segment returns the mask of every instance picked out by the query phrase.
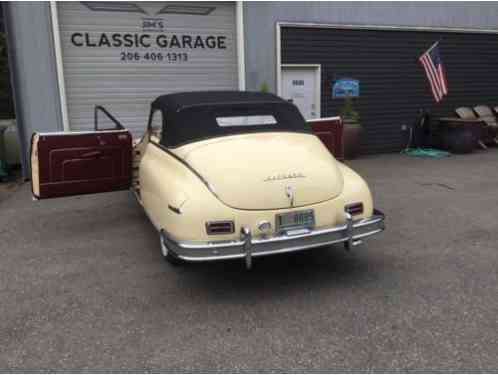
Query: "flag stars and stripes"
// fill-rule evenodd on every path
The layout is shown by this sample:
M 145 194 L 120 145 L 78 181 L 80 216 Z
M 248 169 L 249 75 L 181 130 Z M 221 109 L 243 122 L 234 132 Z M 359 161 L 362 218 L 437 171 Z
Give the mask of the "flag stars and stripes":
M 441 101 L 444 96 L 448 94 L 448 90 L 445 70 L 440 57 L 438 42 L 436 42 L 425 52 L 419 57 L 419 61 L 423 67 L 430 85 L 433 96 L 436 102 Z

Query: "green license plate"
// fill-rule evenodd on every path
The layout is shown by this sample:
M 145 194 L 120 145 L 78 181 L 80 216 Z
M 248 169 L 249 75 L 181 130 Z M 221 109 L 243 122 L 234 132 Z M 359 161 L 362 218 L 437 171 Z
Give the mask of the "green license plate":
M 287 230 L 285 229 L 313 228 L 315 224 L 314 214 L 313 210 L 303 210 L 299 211 L 295 211 L 282 214 L 276 214 L 276 223 L 277 231 Z

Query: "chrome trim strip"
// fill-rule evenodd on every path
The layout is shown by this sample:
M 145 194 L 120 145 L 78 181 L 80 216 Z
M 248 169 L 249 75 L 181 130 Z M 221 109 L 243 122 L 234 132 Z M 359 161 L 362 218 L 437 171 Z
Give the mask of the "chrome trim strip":
M 382 232 L 385 229 L 378 229 L 368 232 L 362 234 L 354 236 L 354 240 L 360 239 L 366 237 Z
M 334 121 L 341 120 L 341 117 L 339 116 L 334 116 L 332 117 L 321 118 L 315 119 L 309 119 L 305 121 L 307 122 L 317 122 Z M 283 67 L 287 67 L 285 66 L 290 64 L 282 64 Z
M 253 257 L 271 255 L 315 248 L 338 243 L 344 243 L 352 247 L 360 239 L 374 235 L 383 231 L 385 227 L 384 222 L 384 214 L 376 209 L 371 217 L 355 221 L 347 217 L 346 223 L 335 227 L 323 228 L 312 230 L 308 233 L 304 233 L 292 236 L 286 235 L 281 235 L 274 237 L 252 238 L 249 228 L 242 227 L 240 240 L 203 242 L 181 241 L 176 241 L 165 231 L 164 245 L 179 258 L 186 261 L 196 262 L 245 258 L 246 266 L 250 268 Z M 361 232 L 362 229 L 370 229 L 365 232 Z
M 207 180 L 185 160 L 177 155 L 166 147 L 162 145 L 159 143 L 153 141 L 149 141 L 149 143 L 159 148 L 164 151 L 169 155 L 189 169 L 194 175 L 198 177 L 201 181 L 214 196 L 218 199 L 220 199 L 216 193 L 212 188 Z

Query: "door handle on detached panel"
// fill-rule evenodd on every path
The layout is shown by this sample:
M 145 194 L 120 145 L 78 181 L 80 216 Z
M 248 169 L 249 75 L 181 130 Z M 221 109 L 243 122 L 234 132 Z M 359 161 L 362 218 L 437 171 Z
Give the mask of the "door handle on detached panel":
M 85 153 L 81 155 L 82 157 L 87 158 L 93 157 L 97 157 L 102 155 L 102 152 L 100 151 L 92 151 Z

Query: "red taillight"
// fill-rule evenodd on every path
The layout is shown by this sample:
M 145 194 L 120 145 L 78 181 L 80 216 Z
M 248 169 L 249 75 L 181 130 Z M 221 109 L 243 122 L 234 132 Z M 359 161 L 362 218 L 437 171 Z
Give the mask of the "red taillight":
M 218 221 L 214 222 L 210 222 L 206 223 L 206 230 L 208 235 L 227 234 L 235 233 L 234 232 L 234 222 L 232 221 Z
M 352 215 L 352 216 L 362 214 L 364 209 L 363 207 L 363 203 L 359 202 L 358 203 L 354 203 L 346 205 L 345 207 L 345 211 Z

